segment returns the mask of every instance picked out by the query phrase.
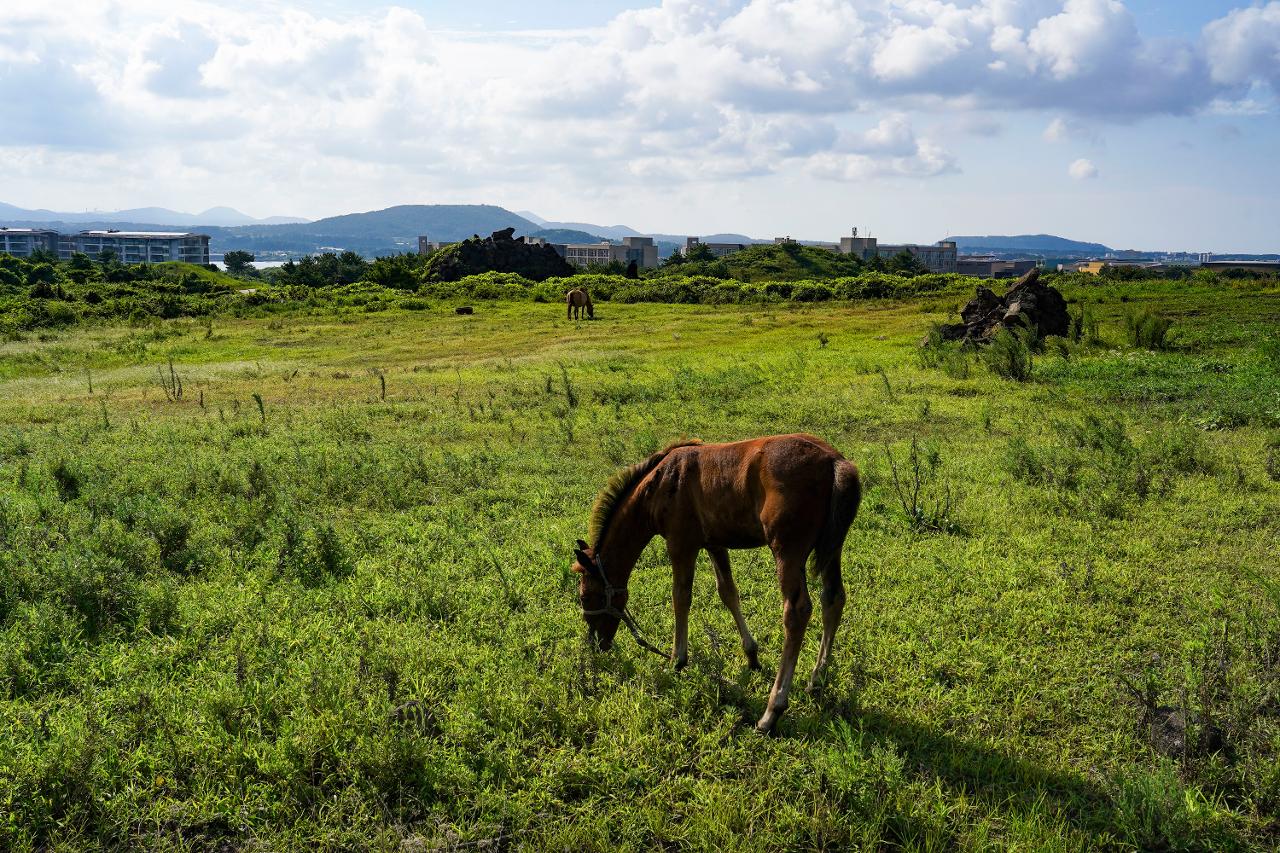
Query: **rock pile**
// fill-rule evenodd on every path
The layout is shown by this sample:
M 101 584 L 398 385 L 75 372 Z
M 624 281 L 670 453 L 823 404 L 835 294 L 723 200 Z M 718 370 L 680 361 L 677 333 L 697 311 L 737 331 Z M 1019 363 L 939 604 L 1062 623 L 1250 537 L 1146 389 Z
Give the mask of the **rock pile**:
M 516 273 L 526 278 L 539 281 L 552 277 L 573 275 L 576 269 L 569 264 L 549 245 L 527 244 L 523 237 L 514 238 L 514 227 L 493 232 L 490 237 L 482 239 L 477 235 L 467 240 L 445 247 L 429 260 L 425 268 L 425 276 L 432 281 L 456 281 L 466 276 L 492 271 Z
M 979 287 L 975 297 L 961 311 L 962 323 L 943 325 L 940 330 L 944 340 L 962 340 L 984 342 L 991 339 L 1002 329 L 1024 326 L 1036 329 L 1040 336 L 1056 335 L 1064 336 L 1068 335 L 1070 320 L 1065 299 L 1058 290 L 1039 281 L 1039 269 L 1032 269 L 1007 290 L 1002 297 L 986 287 Z

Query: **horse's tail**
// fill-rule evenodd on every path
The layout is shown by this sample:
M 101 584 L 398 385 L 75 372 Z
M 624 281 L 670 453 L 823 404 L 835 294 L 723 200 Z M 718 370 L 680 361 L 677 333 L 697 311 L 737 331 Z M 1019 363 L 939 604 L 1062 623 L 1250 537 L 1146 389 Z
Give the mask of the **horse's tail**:
M 841 552 L 848 530 L 856 515 L 861 501 L 862 491 L 858 470 L 854 463 L 844 459 L 836 459 L 833 464 L 833 483 L 826 521 L 820 530 L 814 552 L 812 571 L 816 576 L 824 577 L 833 571 L 839 572 Z

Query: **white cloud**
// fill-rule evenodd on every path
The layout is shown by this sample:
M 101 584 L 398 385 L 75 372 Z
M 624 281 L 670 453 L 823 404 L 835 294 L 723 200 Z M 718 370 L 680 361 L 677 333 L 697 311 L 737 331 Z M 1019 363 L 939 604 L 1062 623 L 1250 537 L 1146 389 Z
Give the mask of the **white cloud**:
M 1254 81 L 1266 81 L 1280 91 L 1280 2 L 1270 2 L 1265 5 L 1234 10 L 1226 16 L 1207 25 L 1204 30 L 1204 41 L 1210 69 L 1215 82 L 1231 85 L 1249 84 Z
M 937 128 L 974 128 L 973 133 L 998 133 L 996 115 L 1022 109 L 1058 113 L 1045 139 L 1096 139 L 1085 125 L 1118 115 L 1128 119 L 1270 103 L 1256 88 L 1276 82 L 1280 2 L 1234 12 L 1204 29 L 1203 44 L 1143 38 L 1129 10 L 1116 0 L 675 0 L 622 13 L 601 29 L 544 34 L 454 33 L 434 30 L 428 17 L 403 8 L 386 8 L 346 17 L 306 12 L 301 3 L 217 4 L 196 0 L 132 0 L 127 4 L 66 0 L 51 8 L 30 5 L 0 31 L 0 153 L 40 150 L 46 176 L 75 173 L 69 160 L 90 149 L 127 160 L 179 149 L 166 164 L 165 180 L 192 183 L 230 174 L 249 185 L 296 187 L 303 180 L 335 187 L 361 182 L 423 197 L 454 187 L 482 189 L 525 181 L 548 181 L 582 192 L 596 192 L 603 183 L 710 180 L 799 172 L 860 180 L 934 177 L 960 168 Z
M 1044 130 L 1042 136 L 1046 141 L 1054 143 L 1072 140 L 1088 142 L 1095 145 L 1102 145 L 1102 139 L 1098 133 L 1080 119 L 1069 117 L 1058 116 L 1054 118 Z
M 1098 177 L 1099 171 L 1096 165 L 1092 161 L 1082 158 L 1072 162 L 1068 168 L 1068 175 L 1075 180 L 1080 181 L 1092 179 Z

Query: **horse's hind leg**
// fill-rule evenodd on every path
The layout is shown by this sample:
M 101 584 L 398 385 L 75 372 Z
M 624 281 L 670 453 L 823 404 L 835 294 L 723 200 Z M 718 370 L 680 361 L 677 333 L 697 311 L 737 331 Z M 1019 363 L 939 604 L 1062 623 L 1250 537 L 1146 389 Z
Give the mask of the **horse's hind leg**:
M 742 646 L 750 668 L 756 670 L 760 669 L 758 657 L 758 647 L 741 612 L 740 597 L 731 572 L 727 549 L 719 548 L 706 548 L 715 570 L 718 591 L 722 602 L 732 615 L 741 637 Z
M 757 730 L 763 733 L 771 732 L 780 716 L 784 713 L 789 704 L 789 694 L 792 680 L 808 623 L 812 613 L 812 604 L 807 588 L 805 573 L 807 552 L 787 553 L 775 549 L 775 556 L 783 599 L 784 645 L 778 671 L 765 712 L 756 725 Z
M 819 653 L 807 687 L 810 693 L 820 689 L 823 683 L 835 635 L 842 617 L 846 596 L 841 574 L 838 553 L 834 564 L 823 567 L 822 583 L 823 587 L 821 599 L 823 630 Z

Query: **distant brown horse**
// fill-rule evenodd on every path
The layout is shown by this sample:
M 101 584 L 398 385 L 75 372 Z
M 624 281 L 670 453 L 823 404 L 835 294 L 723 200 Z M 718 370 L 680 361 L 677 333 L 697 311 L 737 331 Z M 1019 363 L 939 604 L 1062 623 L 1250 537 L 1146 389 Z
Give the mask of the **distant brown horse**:
M 627 607 L 629 578 L 644 547 L 656 535 L 663 535 L 674 570 L 673 597 L 675 632 L 672 659 L 677 670 L 688 664 L 688 618 L 697 553 L 705 548 L 714 567 L 719 595 L 735 620 L 750 667 L 759 669 L 757 646 L 741 613 L 739 597 L 729 566 L 728 550 L 768 546 L 774 555 L 783 598 L 784 645 L 776 679 L 757 729 L 769 733 L 786 708 L 792 679 L 812 608 L 804 569 L 808 556 L 814 553 L 816 573 L 822 579 L 822 642 L 809 685 L 812 690 L 821 684 L 845 601 L 840 562 L 844 539 L 860 504 L 861 490 L 857 468 L 826 442 L 808 434 L 767 437 L 727 444 L 678 442 L 613 476 L 599 496 L 591 512 L 591 544 L 578 539 L 573 570 L 580 573 L 580 602 L 594 642 L 604 650 L 610 648 L 621 620 L 636 633 Z
M 588 318 L 594 318 L 594 308 L 589 293 L 586 288 L 576 288 L 569 291 L 566 296 L 567 312 L 567 319 L 579 319 L 583 308 Z

